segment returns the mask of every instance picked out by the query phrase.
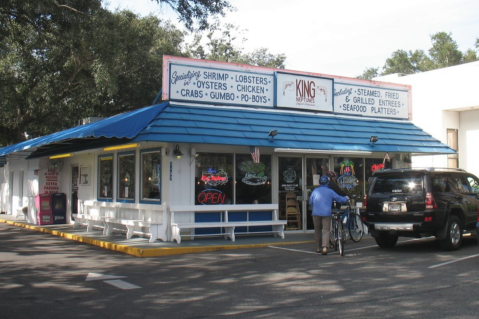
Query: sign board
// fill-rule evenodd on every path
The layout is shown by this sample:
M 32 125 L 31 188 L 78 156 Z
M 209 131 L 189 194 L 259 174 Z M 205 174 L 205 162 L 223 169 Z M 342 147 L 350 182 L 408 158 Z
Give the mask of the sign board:
M 163 88 L 162 99 L 175 101 L 201 103 L 216 105 L 223 105 L 270 108 L 284 108 L 322 112 L 352 116 L 364 116 L 376 118 L 409 119 L 411 114 L 410 95 L 411 86 L 406 85 L 364 80 L 319 74 L 285 70 L 231 63 L 210 61 L 169 56 L 165 56 L 163 63 Z
M 401 119 L 409 119 L 409 95 L 407 90 L 393 89 L 341 83 L 335 83 L 334 90 L 334 113 L 340 113 L 350 115 L 358 115 L 374 117 L 381 117 Z
M 333 100 L 332 95 L 333 83 L 333 79 L 322 78 L 318 77 L 303 76 L 278 72 L 276 75 L 277 91 L 277 101 L 276 105 L 279 107 L 284 107 L 304 109 L 319 111 L 333 112 Z
M 252 73 L 223 69 L 217 69 L 187 65 L 171 64 L 169 79 L 170 84 L 169 91 L 169 96 L 171 100 L 203 102 L 215 104 L 230 104 L 272 107 L 274 100 L 274 74 L 268 74 Z
M 60 193 L 60 174 L 58 171 L 52 170 L 44 169 L 39 177 L 39 192 L 42 194 Z

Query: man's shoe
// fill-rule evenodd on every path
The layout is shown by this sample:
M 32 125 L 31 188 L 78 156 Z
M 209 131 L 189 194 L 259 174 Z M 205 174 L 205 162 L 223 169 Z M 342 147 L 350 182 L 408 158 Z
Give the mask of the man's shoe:
M 328 250 L 327 247 L 322 247 L 322 255 L 327 255 Z

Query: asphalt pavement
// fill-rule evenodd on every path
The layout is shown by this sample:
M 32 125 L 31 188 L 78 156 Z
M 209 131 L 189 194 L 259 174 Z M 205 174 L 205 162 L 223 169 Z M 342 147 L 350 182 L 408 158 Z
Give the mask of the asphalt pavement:
M 344 258 L 334 251 L 325 256 L 315 253 L 313 242 L 281 243 L 264 246 L 199 252 L 195 253 L 142 258 L 56 236 L 7 223 L 0 223 L 0 312 L 2 318 L 174 318 L 194 319 L 201 318 L 258 318 L 417 318 L 426 319 L 449 318 L 477 318 L 479 287 L 479 247 L 475 238 L 465 238 L 461 250 L 451 252 L 440 250 L 435 238 L 411 239 L 402 237 L 394 249 L 380 249 L 369 236 L 357 244 L 347 240 Z

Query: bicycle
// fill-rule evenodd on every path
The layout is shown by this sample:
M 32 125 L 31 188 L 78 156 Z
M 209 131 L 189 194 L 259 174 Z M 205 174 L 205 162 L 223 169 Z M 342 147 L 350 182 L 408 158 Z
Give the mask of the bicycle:
M 362 222 L 361 217 L 355 210 L 352 210 L 349 202 L 347 208 L 342 215 L 343 221 L 342 221 L 348 231 L 349 236 L 353 242 L 359 242 L 362 238 L 364 234 L 364 227 Z
M 334 249 L 339 252 L 341 256 L 344 256 L 344 247 L 346 239 L 346 232 L 344 226 L 342 222 L 343 216 L 343 212 L 341 211 L 333 210 L 331 217 L 331 231 L 333 238 L 330 242 Z

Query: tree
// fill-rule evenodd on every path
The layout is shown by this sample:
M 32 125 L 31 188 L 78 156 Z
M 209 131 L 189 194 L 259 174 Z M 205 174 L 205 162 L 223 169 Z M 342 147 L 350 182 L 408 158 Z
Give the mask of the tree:
M 379 68 L 374 68 L 370 67 L 372 68 L 366 68 L 363 73 L 363 74 L 357 77 L 358 79 L 371 80 L 379 75 L 378 70 L 379 72 Z
M 161 63 L 163 54 L 180 55 L 184 34 L 169 24 L 164 24 L 155 17 L 139 18 L 131 12 L 121 12 L 113 14 L 101 8 L 99 1 L 75 0 L 68 1 L 68 7 L 52 5 L 49 1 L 10 1 L 19 6 L 2 12 L 0 20 L 7 28 L 0 39 L 0 126 L 0 143 L 5 144 L 18 142 L 24 139 L 24 131 L 35 137 L 77 125 L 79 119 L 90 116 L 108 116 L 151 104 L 161 87 Z
M 152 0 L 159 4 L 164 3 L 170 6 L 174 11 L 178 13 L 180 22 L 184 23 L 188 30 L 193 31 L 194 20 L 196 20 L 198 24 L 198 30 L 207 30 L 210 26 L 208 19 L 210 16 L 224 16 L 226 11 L 231 11 L 234 9 L 227 0 Z
M 461 64 L 463 56 L 462 52 L 458 50 L 458 46 L 456 42 L 451 38 L 451 33 L 440 32 L 431 36 L 431 38 L 433 45 L 429 52 L 434 64 L 435 69 L 447 67 L 456 65 Z
M 1 52 L 0 59 L 0 116 L 0 143 L 5 144 L 19 141 L 24 139 L 24 132 L 31 129 L 35 131 L 43 123 L 51 123 L 46 119 L 51 119 L 53 125 L 62 124 L 64 103 L 70 89 L 68 79 L 72 79 L 76 74 L 74 68 L 78 55 L 73 53 L 83 49 L 82 40 L 82 27 L 89 24 L 93 14 L 102 8 L 99 0 L 76 0 L 66 1 L 64 5 L 60 5 L 54 1 L 8 0 L 0 3 L 0 48 Z M 60 65 L 64 66 L 65 70 L 58 69 Z
M 429 57 L 424 51 L 420 50 L 410 51 L 398 50 L 392 53 L 391 57 L 387 59 L 381 73 L 378 68 L 368 68 L 357 78 L 364 79 L 371 79 L 377 76 L 398 73 L 407 74 L 411 74 L 428 71 L 469 62 L 477 61 L 478 57 L 475 51 L 470 49 L 463 53 L 459 51 L 456 43 L 452 38 L 450 33 L 439 32 L 431 36 L 432 46 L 429 50 Z M 479 49 L 479 37 L 475 42 L 476 49 Z
M 396 73 L 409 74 L 414 74 L 420 72 L 426 71 L 430 66 L 430 61 L 429 59 L 422 50 L 411 51 L 407 52 L 403 50 L 398 50 L 393 53 L 391 57 L 387 59 L 383 69 L 382 75 L 392 74 Z
M 255 50 L 251 53 L 243 53 L 244 49 L 237 44 L 237 42 L 245 43 L 246 38 L 238 39 L 245 32 L 232 24 L 226 24 L 222 26 L 217 23 L 216 27 L 209 31 L 206 35 L 207 41 L 203 44 L 203 35 L 200 33 L 195 35 L 192 43 L 186 47 L 186 51 L 187 55 L 193 58 L 224 62 L 239 63 L 275 68 L 285 68 L 286 55 L 282 54 L 275 55 L 269 52 L 267 48 L 260 48 Z

